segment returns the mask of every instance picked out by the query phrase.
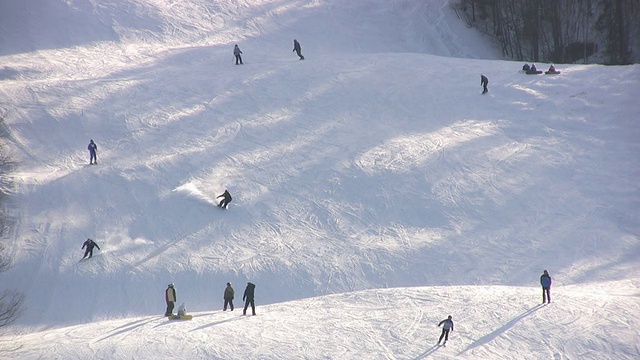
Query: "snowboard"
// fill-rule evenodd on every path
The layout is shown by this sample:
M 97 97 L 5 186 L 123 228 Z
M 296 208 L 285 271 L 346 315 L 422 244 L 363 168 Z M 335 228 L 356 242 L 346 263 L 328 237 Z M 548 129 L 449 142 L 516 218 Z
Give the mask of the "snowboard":
M 526 71 L 526 74 L 530 75 L 534 75 L 541 74 L 544 72 L 541 70 L 533 71 L 529 70 L 531 71 Z
M 188 314 L 186 315 L 176 315 L 168 316 L 168 319 L 171 320 L 191 320 L 193 316 Z
M 560 74 L 562 72 L 558 71 L 546 71 L 545 74 L 550 75 Z

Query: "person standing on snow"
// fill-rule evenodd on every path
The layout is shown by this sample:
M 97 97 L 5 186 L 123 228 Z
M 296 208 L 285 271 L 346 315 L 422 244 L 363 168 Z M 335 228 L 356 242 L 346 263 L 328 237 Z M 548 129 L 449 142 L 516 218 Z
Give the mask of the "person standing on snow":
M 301 47 L 299 42 L 295 39 L 294 40 L 294 46 L 293 51 L 295 51 L 299 57 L 301 61 L 305 59 L 303 55 L 301 53 Z
M 234 50 L 233 52 L 235 56 L 235 63 L 236 65 L 243 64 L 241 55 L 242 53 L 237 44 L 234 46 Z
M 245 315 L 249 305 L 251 305 L 252 313 L 252 315 L 256 316 L 255 307 L 254 296 L 255 286 L 252 282 L 248 282 L 243 295 L 243 301 L 245 301 L 245 307 L 244 305 L 243 315 Z
M 552 280 L 547 270 L 544 270 L 544 271 L 540 278 L 540 283 L 542 287 L 543 295 L 543 304 L 546 302 L 550 303 L 551 301 L 550 293 L 550 289 L 552 282 Z
M 168 287 L 165 292 L 165 298 L 167 306 L 164 316 L 168 317 L 173 315 L 173 310 L 175 305 L 176 299 L 177 301 L 176 291 L 172 282 Z
M 488 78 L 482 74 L 481 75 L 481 86 L 483 86 L 483 91 L 482 93 L 484 94 L 488 92 Z
M 99 250 L 100 250 L 99 246 L 92 239 L 88 238 L 83 244 L 83 245 L 81 249 L 85 249 L 86 248 L 84 255 L 82 259 L 85 259 L 89 254 L 89 258 L 91 258 L 93 254 L 93 248 L 95 247 Z
M 452 316 L 450 314 L 447 319 L 441 321 L 438 325 L 438 327 L 442 325 L 443 325 L 443 329 L 440 337 L 438 341 L 438 346 L 444 337 L 444 341 L 443 345 L 446 345 L 447 339 L 448 341 L 448 336 L 450 331 L 453 331 L 454 327 L 454 324 L 452 320 Z
M 228 205 L 232 200 L 232 198 L 228 190 L 225 190 L 223 194 L 219 196 L 216 197 L 216 199 L 223 197 L 223 198 L 218 205 L 218 207 L 224 208 L 226 209 Z
M 88 149 L 90 153 L 90 164 L 97 164 L 97 145 L 93 142 L 95 141 L 91 139 L 89 145 L 88 144 Z
M 223 295 L 224 300 L 223 311 L 226 311 L 228 305 L 230 307 L 230 311 L 233 311 L 234 309 L 233 301 L 235 292 L 230 282 L 228 282 Z

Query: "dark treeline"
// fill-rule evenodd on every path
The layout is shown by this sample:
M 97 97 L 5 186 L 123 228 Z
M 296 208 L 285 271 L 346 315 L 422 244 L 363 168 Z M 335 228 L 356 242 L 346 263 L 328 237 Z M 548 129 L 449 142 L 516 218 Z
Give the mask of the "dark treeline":
M 567 63 L 582 62 L 580 63 L 599 62 L 607 64 L 628 64 L 637 62 L 640 57 L 640 20 L 640 1 L 634 0 L 458 0 L 455 7 L 459 15 L 464 17 L 468 25 L 479 29 L 495 38 L 501 46 L 504 55 L 519 60 L 538 62 Z

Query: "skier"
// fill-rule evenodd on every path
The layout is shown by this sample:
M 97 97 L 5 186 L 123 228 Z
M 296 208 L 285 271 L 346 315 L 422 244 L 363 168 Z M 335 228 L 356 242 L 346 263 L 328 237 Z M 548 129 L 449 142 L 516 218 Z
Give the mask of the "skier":
M 295 39 L 294 40 L 294 46 L 293 51 L 295 51 L 299 57 L 300 59 L 298 60 L 303 60 L 305 59 L 303 55 L 301 53 L 301 47 L 299 42 Z
M 223 311 L 226 311 L 228 305 L 230 307 L 230 311 L 233 311 L 234 309 L 233 301 L 235 293 L 233 287 L 232 287 L 230 282 L 228 282 L 223 295 L 224 300 Z
M 165 292 L 165 298 L 167 306 L 165 313 L 165 317 L 172 316 L 173 316 L 173 310 L 175 305 L 176 299 L 177 301 L 176 291 L 172 282 L 168 287 Z
M 543 304 L 546 302 L 550 303 L 551 301 L 550 293 L 550 289 L 552 282 L 552 280 L 547 270 L 544 270 L 544 271 L 540 278 L 540 283 L 542 287 L 543 295 Z
M 450 331 L 453 331 L 454 327 L 454 326 L 451 315 L 449 315 L 447 319 L 441 321 L 438 325 L 438 327 L 444 324 L 442 332 L 438 342 L 439 346 L 444 336 L 444 341 L 443 345 L 446 345 L 447 339 L 448 341 L 448 336 Z
M 243 64 L 241 55 L 242 53 L 237 44 L 234 46 L 234 50 L 233 52 L 235 56 L 235 64 L 238 65 L 240 64 L 241 65 Z
M 226 209 L 228 205 L 232 200 L 232 198 L 228 190 L 225 190 L 223 194 L 219 196 L 216 197 L 216 199 L 222 197 L 224 197 L 223 198 L 218 205 L 218 207 L 224 208 Z
M 89 145 L 88 144 L 88 149 L 90 153 L 90 164 L 97 164 L 97 154 L 96 156 L 97 150 L 97 145 L 93 142 L 95 141 L 91 139 Z
M 486 76 L 482 75 L 481 76 L 481 86 L 483 86 L 483 91 L 482 93 L 484 94 L 488 92 L 488 87 L 487 89 L 488 83 L 488 78 Z
M 252 311 L 252 315 L 256 315 L 255 309 L 254 294 L 255 286 L 252 282 L 248 282 L 243 295 L 243 301 L 245 301 L 245 307 L 244 305 L 243 315 L 245 315 L 249 305 L 251 305 Z
M 85 259 L 89 254 L 89 258 L 91 258 L 93 254 L 93 248 L 95 247 L 99 250 L 100 250 L 99 246 L 92 239 L 88 238 L 83 244 L 82 248 L 80 249 L 85 249 L 86 246 L 86 249 L 84 255 L 82 259 Z

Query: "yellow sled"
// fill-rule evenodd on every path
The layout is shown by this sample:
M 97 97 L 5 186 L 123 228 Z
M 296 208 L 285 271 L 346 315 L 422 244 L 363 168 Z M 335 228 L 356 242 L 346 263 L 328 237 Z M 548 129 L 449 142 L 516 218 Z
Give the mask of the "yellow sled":
M 173 316 L 168 316 L 168 319 L 171 320 L 191 320 L 193 316 L 191 315 L 171 315 Z

